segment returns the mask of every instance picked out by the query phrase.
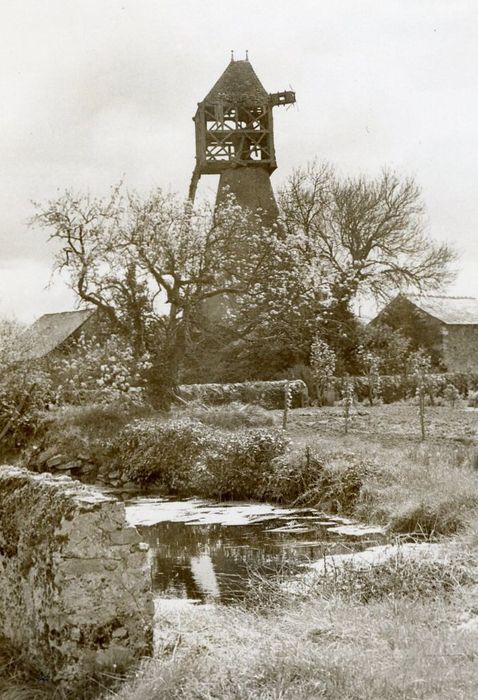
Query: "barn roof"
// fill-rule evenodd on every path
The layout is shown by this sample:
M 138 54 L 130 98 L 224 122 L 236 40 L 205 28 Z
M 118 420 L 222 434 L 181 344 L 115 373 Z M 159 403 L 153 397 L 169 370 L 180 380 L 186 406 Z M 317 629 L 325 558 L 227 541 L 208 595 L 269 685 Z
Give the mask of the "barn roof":
M 46 314 L 37 319 L 21 336 L 18 358 L 22 360 L 41 359 L 57 348 L 82 326 L 96 311 L 96 309 L 85 309 L 76 311 Z
M 405 297 L 418 308 L 435 318 L 449 325 L 478 325 L 478 299 L 471 297 L 457 297 L 407 294 Z
M 247 105 L 251 105 L 262 104 L 268 101 L 269 96 L 256 74 L 252 66 L 248 60 L 233 60 L 229 64 L 221 76 L 207 95 L 203 101 L 207 103 L 221 102 L 236 103 L 241 102 Z

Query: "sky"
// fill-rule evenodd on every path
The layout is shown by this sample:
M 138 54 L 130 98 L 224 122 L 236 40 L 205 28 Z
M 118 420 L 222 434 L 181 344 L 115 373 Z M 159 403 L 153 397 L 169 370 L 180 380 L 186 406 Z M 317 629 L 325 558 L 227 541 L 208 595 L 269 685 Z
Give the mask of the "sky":
M 3 0 L 0 5 L 0 314 L 28 323 L 43 313 L 74 309 L 75 298 L 62 279 L 51 279 L 54 250 L 45 232 L 28 225 L 36 203 L 59 197 L 65 189 L 102 195 L 122 178 L 128 186 L 144 193 L 156 187 L 186 194 L 194 162 L 194 134 L 192 118 L 197 106 L 229 63 L 231 49 L 240 60 L 248 49 L 251 63 L 268 93 L 294 88 L 297 98 L 296 106 L 276 109 L 274 123 L 278 170 L 272 175 L 273 187 L 280 186 L 293 169 L 314 159 L 334 164 L 343 175 L 363 173 L 375 177 L 385 165 L 404 176 L 413 176 L 421 187 L 427 211 L 427 233 L 433 238 L 453 242 L 459 251 L 458 276 L 449 294 L 478 296 L 478 238 L 476 234 L 478 170 L 478 3 L 474 0 L 250 0 L 228 3 L 206 0 Z M 207 196 L 216 190 L 217 178 L 210 176 L 201 178 L 200 195 Z

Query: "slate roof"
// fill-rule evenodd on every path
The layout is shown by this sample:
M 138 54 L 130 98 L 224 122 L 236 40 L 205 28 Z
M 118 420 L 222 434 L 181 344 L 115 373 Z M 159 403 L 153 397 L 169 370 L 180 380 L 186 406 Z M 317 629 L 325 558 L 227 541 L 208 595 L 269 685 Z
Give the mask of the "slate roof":
M 408 294 L 403 296 L 424 312 L 448 325 L 478 325 L 478 299 L 471 297 L 456 297 Z
M 207 95 L 204 100 L 205 103 L 213 103 L 222 101 L 228 103 L 241 103 L 252 106 L 268 102 L 269 96 L 265 89 L 262 85 L 249 61 L 245 60 L 231 61 L 221 76 Z
M 30 360 L 44 357 L 57 348 L 82 326 L 92 315 L 96 313 L 96 309 L 85 309 L 76 311 L 46 314 L 37 319 L 21 336 L 18 356 L 18 360 Z

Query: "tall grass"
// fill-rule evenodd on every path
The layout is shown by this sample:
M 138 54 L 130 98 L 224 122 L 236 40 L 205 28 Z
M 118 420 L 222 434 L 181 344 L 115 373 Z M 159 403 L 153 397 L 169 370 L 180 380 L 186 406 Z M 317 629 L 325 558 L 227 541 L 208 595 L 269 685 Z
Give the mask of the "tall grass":
M 262 427 L 269 427 L 274 425 L 274 418 L 272 413 L 257 405 L 234 402 L 219 406 L 209 406 L 196 402 L 191 402 L 188 406 L 182 407 L 176 411 L 176 417 L 181 418 L 187 417 L 209 426 L 227 430 L 235 430 L 243 428 Z
M 310 446 L 296 448 L 285 457 L 278 460 L 274 478 L 270 483 L 269 497 L 289 499 L 319 507 L 326 511 L 343 513 L 363 521 L 385 525 L 393 532 L 430 536 L 454 534 L 464 528 L 478 512 L 478 473 L 476 469 L 476 452 L 474 447 L 461 444 L 431 443 L 391 448 L 356 436 L 348 436 L 339 440 L 333 437 L 319 438 Z
M 241 609 L 190 610 L 173 619 L 160 620 L 163 640 L 156 659 L 145 663 L 138 676 L 129 680 L 114 696 L 119 700 L 163 700 L 209 698 L 228 700 L 255 698 L 290 700 L 325 698 L 340 700 L 398 700 L 417 698 L 441 699 L 474 698 L 478 679 L 478 636 L 460 631 L 460 610 L 472 604 L 459 589 L 452 600 L 437 599 L 420 602 L 404 597 L 374 601 L 366 605 L 354 600 L 322 599 L 297 603 L 274 614 L 264 615 Z
M 74 687 L 68 688 L 60 687 L 44 676 L 41 670 L 33 664 L 31 659 L 21 649 L 13 647 L 6 639 L 0 637 L 0 700 L 92 700 L 99 697 L 107 686 L 111 685 L 112 679 L 106 675 L 94 678 L 88 678 Z

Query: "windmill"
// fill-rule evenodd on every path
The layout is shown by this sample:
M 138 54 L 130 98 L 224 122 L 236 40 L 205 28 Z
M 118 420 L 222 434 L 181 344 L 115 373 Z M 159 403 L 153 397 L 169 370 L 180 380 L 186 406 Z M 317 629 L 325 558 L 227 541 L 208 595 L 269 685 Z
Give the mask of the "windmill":
M 229 192 L 234 194 L 238 203 L 253 210 L 261 209 L 265 224 L 273 223 L 277 217 L 277 208 L 269 177 L 277 167 L 274 144 L 272 107 L 295 103 L 295 94 L 292 90 L 270 94 L 266 92 L 249 61 L 246 53 L 246 60 L 235 60 L 232 54 L 229 65 L 198 107 L 194 117 L 196 140 L 196 164 L 193 172 L 189 193 L 190 199 L 194 200 L 199 179 L 203 175 L 220 174 L 216 202 L 220 203 Z

